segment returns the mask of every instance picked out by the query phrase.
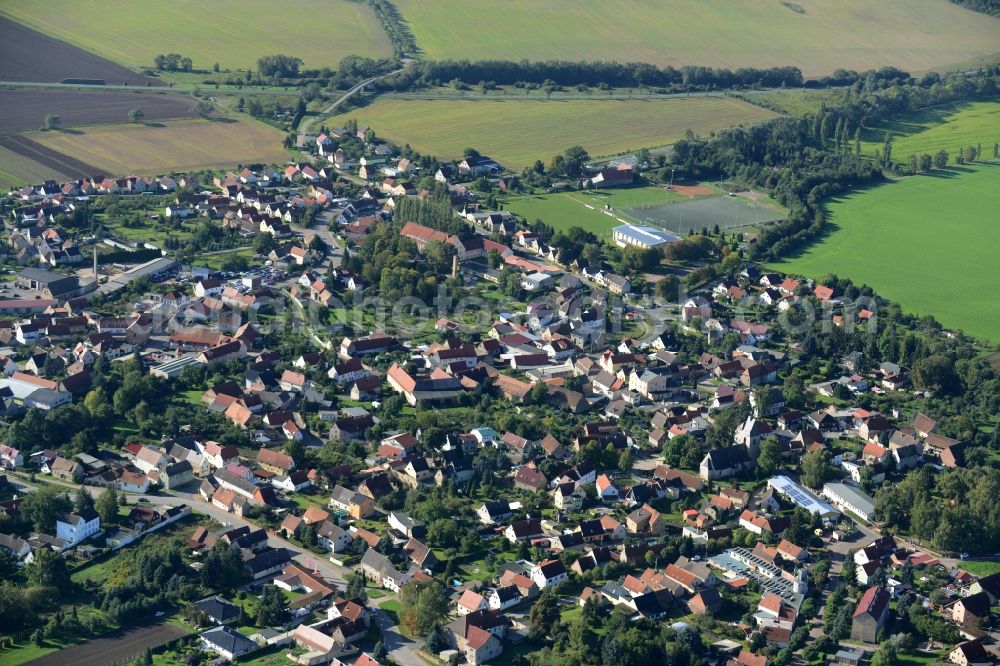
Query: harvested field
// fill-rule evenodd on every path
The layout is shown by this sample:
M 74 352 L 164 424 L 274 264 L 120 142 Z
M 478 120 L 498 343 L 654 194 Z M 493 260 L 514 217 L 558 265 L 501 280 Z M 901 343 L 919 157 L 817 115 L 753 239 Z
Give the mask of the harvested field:
M 98 175 L 101 173 L 100 169 L 75 158 L 43 145 L 24 135 L 0 135 L 0 146 L 8 149 L 52 171 L 50 178 L 54 178 L 61 174 L 73 178 Z
M 731 0 L 619 0 L 613 4 L 596 0 L 434 0 L 399 0 L 395 2 L 422 52 L 430 59 L 612 60 L 674 66 L 693 65 L 735 68 L 749 66 L 798 66 L 806 76 L 821 76 L 842 68 L 860 71 L 889 65 L 913 72 L 987 59 L 1000 51 L 1000 20 L 941 0 L 799 0 L 795 2 Z
M 128 69 L 70 44 L 54 39 L 6 18 L 0 17 L 0 81 L 60 82 L 67 78 L 90 79 L 103 79 L 107 84 L 119 85 L 123 84 L 145 86 L 162 84 L 154 79 L 142 76 Z
M 151 0 L 3 0 L 0 13 L 42 32 L 124 65 L 152 67 L 156 54 L 177 53 L 192 58 L 195 68 L 208 70 L 217 62 L 224 68 L 255 68 L 258 57 L 279 53 L 300 57 L 308 67 L 336 67 L 341 59 L 352 54 L 376 58 L 392 56 L 391 44 L 368 3 L 348 0 L 285 0 L 278 2 L 267 0 L 171 0 L 167 2 Z
M 78 156 L 97 167 L 97 172 L 116 176 L 161 174 L 178 171 L 218 168 L 232 168 L 239 164 L 260 163 L 285 163 L 289 155 L 282 147 L 283 134 L 279 130 L 252 120 L 229 121 L 181 120 L 165 122 L 157 126 L 127 124 L 89 127 L 73 132 L 36 132 L 27 136 L 50 150 L 69 156 Z
M 697 199 L 685 202 L 633 208 L 625 211 L 630 216 L 645 223 L 651 224 L 665 228 L 677 234 L 684 235 L 691 231 L 697 232 L 704 228 L 712 229 L 717 224 L 722 230 L 765 223 L 784 219 L 787 212 L 775 206 L 742 201 L 733 197 L 716 196 Z
M 28 662 L 26 666 L 63 666 L 70 663 L 76 666 L 103 666 L 107 664 L 122 662 L 143 653 L 147 647 L 153 647 L 184 635 L 185 631 L 179 627 L 167 624 L 160 621 L 115 632 L 104 637 L 58 651 Z
M 69 179 L 67 175 L 40 164 L 34 160 L 0 145 L 0 189 L 5 190 L 12 186 L 40 183 L 49 178 L 64 180 Z
M 87 125 L 126 122 L 130 108 L 142 109 L 145 122 L 190 117 L 194 99 L 188 96 L 176 94 L 162 94 L 115 91 L 90 91 L 39 89 L 0 89 L 0 131 L 27 130 L 37 129 L 43 124 L 44 116 L 51 113 L 60 116 L 63 126 Z

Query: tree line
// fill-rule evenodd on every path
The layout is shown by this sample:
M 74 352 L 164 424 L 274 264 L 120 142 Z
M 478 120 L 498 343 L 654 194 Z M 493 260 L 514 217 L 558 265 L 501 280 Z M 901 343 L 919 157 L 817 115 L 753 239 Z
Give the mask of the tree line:
M 734 69 L 690 65 L 677 68 L 670 66 L 660 67 L 647 63 L 622 63 L 611 61 L 580 61 L 440 60 L 414 63 L 404 71 L 383 81 L 382 86 L 398 90 L 441 85 L 456 81 L 466 85 L 480 85 L 483 81 L 495 85 L 534 86 L 642 87 L 676 91 L 711 89 L 745 89 L 767 87 L 805 87 L 816 88 L 849 86 L 860 80 L 872 80 L 885 82 L 902 81 L 911 78 L 907 72 L 891 67 L 859 73 L 853 70 L 839 69 L 825 78 L 805 80 L 800 69 L 793 66 L 762 68 L 745 67 Z

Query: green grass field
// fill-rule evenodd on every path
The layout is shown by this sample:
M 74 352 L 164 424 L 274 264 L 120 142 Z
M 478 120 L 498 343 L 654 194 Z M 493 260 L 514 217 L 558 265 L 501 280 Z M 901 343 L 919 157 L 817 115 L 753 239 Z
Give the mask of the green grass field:
M 574 226 L 579 226 L 601 237 L 610 237 L 611 229 L 623 223 L 613 217 L 598 210 L 594 201 L 595 209 L 588 208 L 582 202 L 586 200 L 584 193 L 575 192 L 534 195 L 528 195 L 508 198 L 504 202 L 505 208 L 518 215 L 525 217 L 529 223 L 539 219 L 557 231 L 565 231 Z
M 435 101 L 383 97 L 364 108 L 356 109 L 325 121 L 331 127 L 354 117 L 360 124 L 371 126 L 376 134 L 400 144 L 409 143 L 415 150 L 447 159 L 460 157 L 466 147 L 474 147 L 508 167 L 518 168 L 530 165 L 537 159 L 546 160 L 574 145 L 581 145 L 594 156 L 615 154 L 642 147 L 667 145 L 682 137 L 688 129 L 702 135 L 730 126 L 761 121 L 774 117 L 775 113 L 734 99 L 719 97 L 698 97 L 661 100 L 587 100 L 557 101 L 500 99 L 475 101 L 461 100 Z
M 994 143 L 1000 141 L 1000 100 L 951 104 L 925 110 L 866 130 L 863 136 L 862 154 L 869 155 L 881 150 L 886 130 L 892 137 L 892 156 L 894 160 L 905 163 L 911 154 L 927 153 L 932 155 L 942 149 L 949 153 L 952 160 L 960 147 L 981 145 L 985 158 L 991 158 Z
M 826 90 L 794 89 L 788 90 L 775 90 L 738 93 L 739 97 L 753 103 L 758 102 L 766 108 L 774 108 L 790 115 L 800 116 L 812 114 L 819 110 L 823 103 L 832 103 L 838 98 L 843 95 L 843 91 L 834 89 Z
M 289 158 L 281 143 L 284 134 L 274 128 L 249 118 L 235 121 L 178 120 L 161 122 L 156 126 L 126 124 L 87 127 L 73 132 L 34 132 L 27 135 L 44 146 L 81 160 L 116 176 L 139 175 L 153 175 L 199 169 L 232 168 L 238 164 L 257 163 L 283 163 Z
M 995 212 L 1000 209 L 1000 164 L 988 163 L 928 176 L 916 176 L 838 199 L 828 204 L 832 232 L 794 258 L 771 264 L 777 270 L 817 277 L 831 272 L 871 286 L 882 296 L 899 303 L 906 311 L 934 316 L 943 324 L 995 342 L 1000 341 L 1000 301 L 989 295 L 1000 277 L 1000 266 L 994 252 L 1000 244 L 1000 229 Z
M 0 13 L 46 34 L 127 66 L 152 66 L 156 54 L 177 53 L 192 58 L 195 68 L 210 69 L 216 61 L 224 68 L 255 69 L 259 56 L 280 53 L 299 57 L 310 67 L 335 67 L 344 56 L 355 54 L 376 58 L 392 56 L 391 44 L 367 3 L 344 0 L 285 0 L 278 2 L 263 0 L 216 0 L 212 2 L 137 0 L 6 0 L 0 8 Z
M 958 567 L 976 576 L 984 576 L 1000 572 L 1000 561 L 970 561 L 963 561 L 958 563 Z
M 397 0 L 397 5 L 425 55 L 431 59 L 596 60 L 638 61 L 678 67 L 689 64 L 723 67 L 796 65 L 808 76 L 825 75 L 839 68 L 862 70 L 891 65 L 913 72 L 966 61 L 1000 52 L 996 36 L 1000 30 L 1000 20 L 966 10 L 943 0 L 800 0 L 796 2 L 728 0 L 620 0 L 612 4 L 595 0 L 507 0 L 501 3 L 490 0 Z

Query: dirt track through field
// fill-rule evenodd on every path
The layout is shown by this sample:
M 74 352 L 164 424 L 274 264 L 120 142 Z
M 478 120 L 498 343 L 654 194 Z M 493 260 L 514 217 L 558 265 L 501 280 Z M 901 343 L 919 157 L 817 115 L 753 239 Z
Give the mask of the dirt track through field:
M 148 647 L 153 647 L 185 634 L 184 629 L 159 622 L 154 624 L 147 624 L 111 634 L 106 637 L 97 639 L 58 651 L 28 662 L 23 666 L 104 666 L 126 660 L 139 655 Z
M 20 89 L 0 89 L 0 131 L 34 130 L 40 128 L 47 114 L 54 114 L 60 117 L 62 126 L 69 126 L 127 122 L 130 109 L 138 109 L 143 111 L 143 122 L 192 117 L 192 108 L 195 101 L 192 97 L 178 94 L 159 94 L 110 90 L 82 91 L 76 90 Z
M 111 85 L 163 86 L 161 81 L 140 75 L 126 68 L 72 45 L 52 38 L 6 18 L 0 18 L 0 81 L 59 82 L 69 78 L 86 79 L 100 79 Z
M 22 135 L 0 136 L 0 145 L 20 155 L 27 157 L 40 164 L 72 178 L 78 178 L 96 176 L 102 173 L 100 169 L 69 156 L 50 149 Z

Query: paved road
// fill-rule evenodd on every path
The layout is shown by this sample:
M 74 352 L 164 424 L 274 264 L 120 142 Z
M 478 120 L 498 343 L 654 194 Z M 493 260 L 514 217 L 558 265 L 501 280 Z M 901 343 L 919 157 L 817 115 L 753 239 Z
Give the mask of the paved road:
M 157 646 L 187 633 L 184 629 L 158 621 L 130 627 L 84 643 L 57 651 L 26 663 L 26 666 L 64 666 L 68 664 L 75 666 L 103 666 L 107 664 L 120 662 L 137 656 L 149 648 Z
M 327 245 L 328 249 L 326 259 L 331 267 L 336 268 L 340 266 L 343 260 L 343 249 L 340 244 L 334 233 L 330 231 L 328 223 L 322 220 L 313 222 L 309 229 L 313 232 Z

